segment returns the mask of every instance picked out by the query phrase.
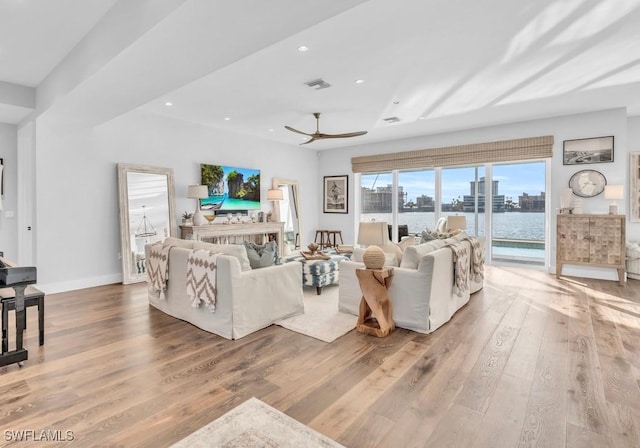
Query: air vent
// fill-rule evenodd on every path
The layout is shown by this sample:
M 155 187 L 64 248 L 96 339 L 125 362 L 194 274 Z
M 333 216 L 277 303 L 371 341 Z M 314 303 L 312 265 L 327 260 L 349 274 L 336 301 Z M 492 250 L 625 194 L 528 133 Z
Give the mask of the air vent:
M 392 116 L 394 117 L 387 117 L 382 120 L 389 124 L 394 123 L 396 123 L 400 121 L 400 119 L 396 116 Z
M 318 90 L 330 87 L 331 85 L 322 79 L 317 79 L 315 80 L 309 81 L 304 84 L 308 85 L 310 87 L 315 88 L 315 90 Z

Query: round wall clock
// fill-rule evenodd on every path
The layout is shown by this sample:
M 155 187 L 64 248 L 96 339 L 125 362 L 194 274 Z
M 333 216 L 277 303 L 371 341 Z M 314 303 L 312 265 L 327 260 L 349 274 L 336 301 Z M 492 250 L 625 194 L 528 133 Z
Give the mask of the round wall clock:
M 575 173 L 571 178 L 569 182 L 569 186 L 575 195 L 587 198 L 596 196 L 602 192 L 606 184 L 606 177 L 601 173 L 594 170 L 582 170 Z

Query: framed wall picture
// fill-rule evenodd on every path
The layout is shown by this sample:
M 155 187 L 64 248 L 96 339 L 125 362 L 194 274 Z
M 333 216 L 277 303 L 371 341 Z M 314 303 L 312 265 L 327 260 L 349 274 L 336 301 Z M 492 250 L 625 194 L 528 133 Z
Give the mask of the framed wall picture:
M 629 210 L 631 222 L 640 222 L 640 152 L 630 152 L 630 179 L 629 186 L 630 184 L 629 194 L 630 206 Z
M 323 213 L 348 213 L 348 175 L 341 175 L 339 176 L 324 176 L 323 201 Z
M 579 165 L 599 163 L 606 163 L 614 161 L 614 136 L 608 136 L 604 137 L 590 138 L 585 139 L 565 140 L 563 143 L 563 165 Z

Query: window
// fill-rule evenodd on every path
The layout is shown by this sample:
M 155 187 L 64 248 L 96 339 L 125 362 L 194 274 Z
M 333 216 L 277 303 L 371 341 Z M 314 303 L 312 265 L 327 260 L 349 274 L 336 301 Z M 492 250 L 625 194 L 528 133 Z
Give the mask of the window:
M 545 184 L 545 162 L 538 162 L 511 164 L 497 164 L 493 166 L 493 181 L 497 189 L 498 183 L 503 194 L 504 204 L 496 210 L 495 206 L 492 222 L 491 243 L 492 260 L 517 261 L 538 264 L 544 264 L 545 256 L 545 209 L 546 205 Z
M 484 167 L 471 166 L 473 167 L 446 168 L 442 169 L 441 184 L 441 216 L 458 215 L 462 215 L 466 217 L 467 226 L 465 230 L 468 234 L 477 235 L 484 235 L 485 187 Z
M 435 214 L 435 171 L 432 169 L 421 171 L 402 171 L 398 173 L 398 216 L 397 220 L 400 231 L 400 238 L 405 230 L 402 226 L 406 226 L 406 231 L 410 234 L 419 234 L 426 228 L 434 228 L 436 223 Z
M 391 172 L 386 173 L 366 174 L 361 175 L 360 188 L 361 199 L 360 216 L 360 221 L 383 221 L 388 223 L 392 223 L 392 204 L 393 176 Z
M 424 229 L 434 229 L 438 218 L 451 215 L 461 215 L 466 217 L 466 234 L 487 237 L 487 260 L 545 264 L 545 189 L 546 161 L 516 163 L 499 163 L 471 166 L 437 168 L 409 171 L 398 171 L 360 175 L 360 221 L 374 220 L 397 224 L 399 237 L 406 231 L 411 235 L 419 235 Z M 394 185 L 394 175 L 397 181 Z M 396 201 L 392 200 L 397 195 Z

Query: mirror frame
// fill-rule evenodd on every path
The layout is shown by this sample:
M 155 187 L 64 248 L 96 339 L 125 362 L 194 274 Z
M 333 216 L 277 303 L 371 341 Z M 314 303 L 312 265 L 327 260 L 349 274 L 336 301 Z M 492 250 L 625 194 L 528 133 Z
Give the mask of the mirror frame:
M 272 178 L 272 188 L 276 189 L 286 185 L 291 187 L 295 190 L 296 200 L 296 206 L 297 210 L 299 242 L 300 247 L 305 247 L 303 241 L 304 236 L 303 231 L 302 216 L 302 212 L 300 190 L 300 185 L 298 181 L 293 179 L 279 178 Z M 279 218 L 281 218 L 280 209 L 280 202 L 275 200 L 274 208 L 277 207 L 277 213 Z
M 122 264 L 123 284 L 128 284 L 145 281 L 147 278 L 147 274 L 134 274 L 133 264 L 130 256 L 127 255 L 131 253 L 131 245 L 130 240 L 131 230 L 129 224 L 129 208 L 128 185 L 127 173 L 134 173 L 155 174 L 167 176 L 167 181 L 169 227 L 169 236 L 177 236 L 177 225 L 175 213 L 175 186 L 173 169 L 143 165 L 118 163 L 117 167 L 118 173 L 119 203 L 120 228 L 121 244 L 121 258 Z

